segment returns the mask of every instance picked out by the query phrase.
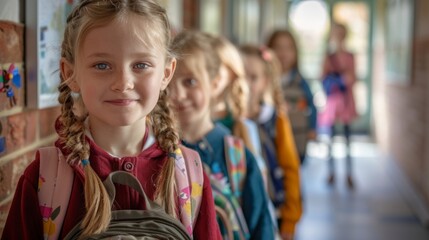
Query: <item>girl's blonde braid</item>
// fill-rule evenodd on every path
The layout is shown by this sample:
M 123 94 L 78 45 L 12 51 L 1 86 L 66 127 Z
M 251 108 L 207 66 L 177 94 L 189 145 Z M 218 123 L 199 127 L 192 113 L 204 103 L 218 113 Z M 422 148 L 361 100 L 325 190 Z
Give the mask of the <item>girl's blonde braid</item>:
M 61 129 L 59 133 L 60 142 L 64 144 L 66 151 L 69 152 L 67 159 L 68 163 L 72 165 L 77 165 L 82 161 L 85 174 L 84 190 L 86 213 L 82 222 L 83 231 L 82 236 L 87 236 L 100 233 L 106 229 L 110 221 L 111 215 L 111 203 L 107 192 L 98 176 L 89 164 L 90 147 L 85 137 L 85 127 L 84 122 L 86 117 L 86 113 L 82 116 L 76 116 L 73 110 L 75 102 L 71 94 L 71 90 L 65 81 L 62 81 L 59 87 L 59 101 L 62 105 L 60 119 Z
M 161 149 L 170 154 L 175 152 L 179 144 L 179 137 L 175 127 L 175 123 L 172 117 L 172 113 L 169 107 L 167 88 L 166 90 L 160 92 L 160 96 L 157 104 L 150 115 L 151 116 L 150 120 L 152 124 L 155 136 Z M 176 210 L 175 187 L 175 176 L 174 172 L 175 166 L 175 158 L 170 155 L 162 170 L 158 179 L 157 188 L 155 193 L 156 201 L 160 203 L 165 208 L 166 212 L 177 218 Z

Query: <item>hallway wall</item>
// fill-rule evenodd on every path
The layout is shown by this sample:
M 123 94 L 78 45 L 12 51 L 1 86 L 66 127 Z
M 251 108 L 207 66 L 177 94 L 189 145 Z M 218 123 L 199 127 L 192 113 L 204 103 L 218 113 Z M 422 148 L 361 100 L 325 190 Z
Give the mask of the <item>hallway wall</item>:
M 374 31 L 374 53 L 373 92 L 374 96 L 373 103 L 374 110 L 373 119 L 376 138 L 385 153 L 388 153 L 409 180 L 412 186 L 428 210 L 429 208 L 429 128 L 428 124 L 429 114 L 429 96 L 428 92 L 429 64 L 429 28 L 427 28 L 429 5 L 429 0 L 415 0 L 415 18 L 411 73 L 406 84 L 392 83 L 385 73 L 385 24 L 385 0 L 377 2 L 377 7 Z

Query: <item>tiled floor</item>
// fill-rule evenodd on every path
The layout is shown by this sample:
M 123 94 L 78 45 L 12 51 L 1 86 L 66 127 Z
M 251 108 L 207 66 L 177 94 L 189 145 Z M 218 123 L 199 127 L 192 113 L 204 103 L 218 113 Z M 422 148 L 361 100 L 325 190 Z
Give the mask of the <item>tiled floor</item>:
M 320 143 L 311 143 L 309 147 L 310 158 L 302 168 L 302 182 L 304 194 L 304 214 L 298 226 L 296 236 L 296 240 L 429 240 L 429 230 L 423 227 L 405 200 L 393 178 L 386 159 L 369 139 L 365 137 L 354 137 L 351 146 L 351 152 L 354 162 L 354 173 L 356 186 L 354 190 L 349 190 L 346 185 L 345 178 L 345 146 L 340 138 L 335 138 L 333 150 L 336 161 L 336 185 L 328 186 L 326 182 L 327 172 L 327 162 L 326 158 L 327 150 L 326 144 Z

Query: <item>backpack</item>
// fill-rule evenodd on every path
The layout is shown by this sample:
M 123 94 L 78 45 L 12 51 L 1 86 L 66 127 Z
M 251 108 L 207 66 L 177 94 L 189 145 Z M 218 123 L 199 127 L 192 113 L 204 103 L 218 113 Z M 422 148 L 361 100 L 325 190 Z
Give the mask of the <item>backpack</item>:
M 262 148 L 263 158 L 265 159 L 268 170 L 268 187 L 267 191 L 270 198 L 273 204 L 276 208 L 280 207 L 285 201 L 284 177 L 284 173 L 278 162 L 275 144 L 262 127 L 260 127 L 259 131 L 262 144 Z
M 114 183 L 122 184 L 130 187 L 137 191 L 145 200 L 146 210 L 112 210 L 112 217 L 107 230 L 102 233 L 90 236 L 84 239 L 172 239 L 176 239 L 191 240 L 191 239 L 181 222 L 165 212 L 163 208 L 156 203 L 150 200 L 145 193 L 139 181 L 131 174 L 124 171 L 117 171 L 109 174 L 104 183 L 112 204 L 115 197 L 115 188 Z M 79 224 L 74 227 L 64 239 L 66 240 L 79 239 L 82 233 L 82 230 Z
M 57 239 L 62 226 L 71 192 L 74 175 L 73 169 L 66 162 L 60 150 L 53 146 L 39 149 L 40 156 L 39 181 L 38 193 L 40 208 L 43 220 L 44 239 Z M 180 219 L 190 236 L 192 236 L 193 228 L 195 224 L 201 203 L 203 183 L 203 170 L 201 161 L 197 152 L 182 146 L 171 155 L 175 158 L 175 172 L 176 184 L 180 206 Z M 61 181 L 56 182 L 57 176 L 61 176 Z
M 274 140 L 277 134 L 276 131 L 277 116 L 277 112 L 273 111 L 271 115 L 272 115 L 268 120 L 260 123 L 259 126 L 259 132 L 260 138 L 262 145 L 262 154 L 264 159 L 265 159 L 268 170 L 268 193 L 271 200 L 273 204 L 276 208 L 280 207 L 285 201 L 284 173 L 284 172 L 279 163 L 276 146 Z
M 217 219 L 224 239 L 232 240 L 237 239 L 249 239 L 250 235 L 240 204 L 243 185 L 246 174 L 246 163 L 244 145 L 243 140 L 230 135 L 224 137 L 226 163 L 230 180 L 228 186 L 225 176 L 213 173 L 209 166 L 205 165 L 205 170 L 210 180 L 214 200 Z
M 305 155 L 306 150 L 306 146 L 308 141 L 307 135 L 310 129 L 309 122 L 309 117 L 311 113 L 311 110 L 307 101 L 305 92 L 303 88 L 303 80 L 299 72 L 294 72 L 292 81 L 284 85 L 283 88 L 284 97 L 288 105 L 288 109 L 287 114 L 289 118 L 292 125 L 293 130 L 293 134 L 298 150 L 301 155 Z

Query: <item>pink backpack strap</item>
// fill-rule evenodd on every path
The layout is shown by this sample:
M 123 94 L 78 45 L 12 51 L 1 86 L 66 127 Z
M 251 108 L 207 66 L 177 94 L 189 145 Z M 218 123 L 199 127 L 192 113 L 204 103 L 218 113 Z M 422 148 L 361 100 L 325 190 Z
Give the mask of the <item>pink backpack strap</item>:
M 192 238 L 193 229 L 197 219 L 201 203 L 204 179 L 202 162 L 198 153 L 188 148 L 182 146 L 176 150 L 174 154 L 176 163 L 175 174 L 177 189 L 178 189 L 180 208 L 180 219 Z
M 60 150 L 55 147 L 45 147 L 39 149 L 40 159 L 38 193 L 39 205 L 43 220 L 43 225 L 44 239 L 58 239 L 62 226 L 69 201 L 72 188 L 74 173 L 72 168 L 66 162 Z

